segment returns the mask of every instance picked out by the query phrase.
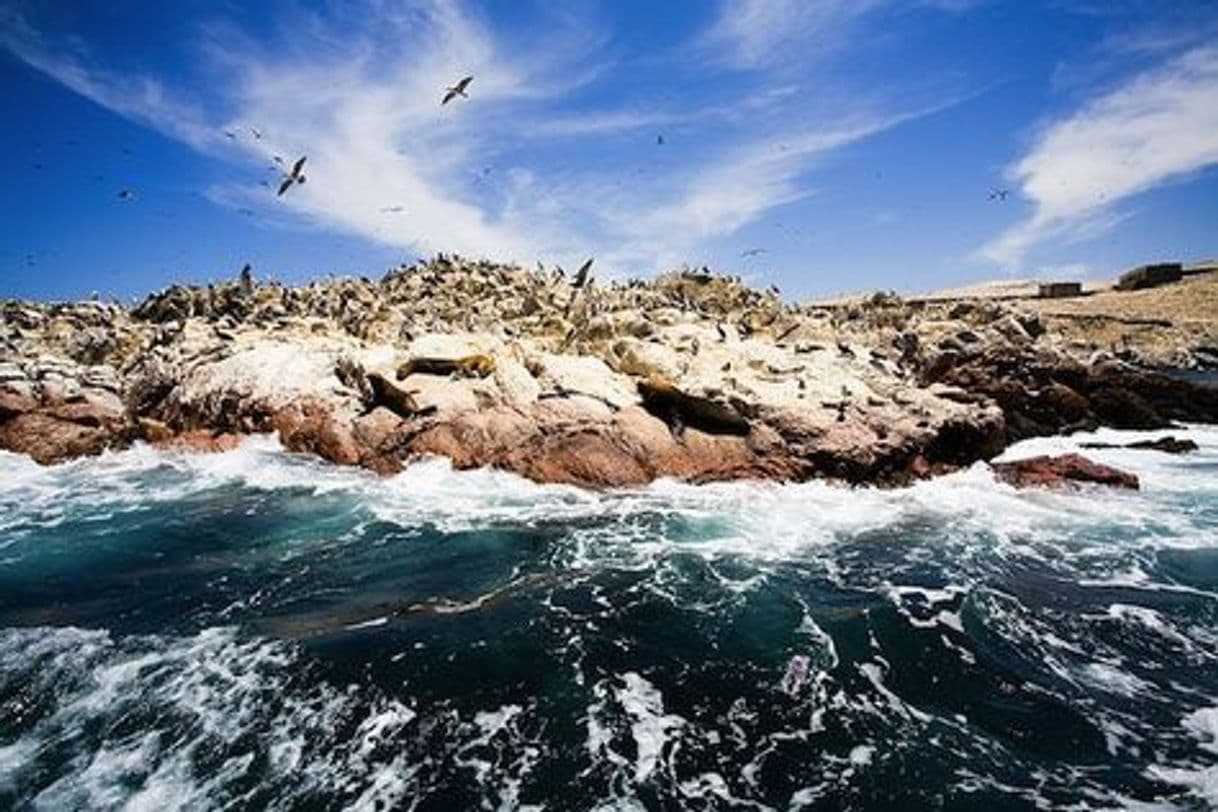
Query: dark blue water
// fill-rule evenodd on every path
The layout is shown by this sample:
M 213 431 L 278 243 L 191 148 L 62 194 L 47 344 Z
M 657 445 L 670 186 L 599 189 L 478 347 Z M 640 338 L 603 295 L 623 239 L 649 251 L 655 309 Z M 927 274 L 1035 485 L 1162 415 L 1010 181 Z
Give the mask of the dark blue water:
M 0 461 L 0 808 L 603 809 L 1025 809 L 1030 807 L 1203 809 L 1218 802 L 1218 431 L 1197 429 L 1202 452 L 1184 457 L 1129 451 L 1088 452 L 1141 473 L 1143 492 L 1015 493 L 978 469 L 899 491 L 849 490 L 817 483 L 798 486 L 658 484 L 642 491 L 598 495 L 428 462 L 388 481 L 287 455 L 264 442 L 214 457 L 162 456 L 143 450 L 46 469 L 7 455 Z M 1023 447 L 1023 453 L 1072 447 L 1054 439 Z

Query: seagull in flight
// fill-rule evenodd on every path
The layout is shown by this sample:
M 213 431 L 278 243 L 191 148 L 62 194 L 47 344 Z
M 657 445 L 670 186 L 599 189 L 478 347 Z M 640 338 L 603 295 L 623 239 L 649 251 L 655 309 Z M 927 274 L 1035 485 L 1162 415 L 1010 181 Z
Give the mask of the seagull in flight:
M 446 93 L 443 98 L 441 104 L 445 105 L 458 96 L 468 99 L 469 98 L 465 91 L 473 79 L 473 76 L 466 76 L 459 81 L 453 86 L 446 89 Z
M 307 156 L 302 156 L 293 165 L 290 172 L 284 178 L 278 189 L 277 196 L 281 196 L 290 188 L 295 184 L 302 184 L 306 182 L 306 178 L 302 172 Z
M 1010 193 L 1010 189 L 1001 188 L 992 190 L 989 194 L 988 199 L 992 201 L 996 200 L 1001 201 L 1005 201 L 1008 197 Z
M 250 128 L 250 131 L 256 140 L 262 140 L 262 133 L 258 130 L 254 128 Z

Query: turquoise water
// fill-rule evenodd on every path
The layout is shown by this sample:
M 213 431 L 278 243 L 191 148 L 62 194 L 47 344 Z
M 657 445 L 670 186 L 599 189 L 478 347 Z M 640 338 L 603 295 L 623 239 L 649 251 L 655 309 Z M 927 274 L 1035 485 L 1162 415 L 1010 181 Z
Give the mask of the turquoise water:
M 1141 474 L 1143 492 L 1016 493 L 978 468 L 902 490 L 736 484 L 695 487 L 663 482 L 638 491 L 596 494 L 427 461 L 390 480 L 324 466 L 259 439 L 227 454 L 189 457 L 137 450 L 50 468 L 0 457 L 0 808 L 698 809 L 1130 807 L 1200 809 L 1218 803 L 1218 430 L 1193 428 L 1201 452 L 1183 457 L 1132 451 L 1086 452 Z M 1024 443 L 1007 456 L 1066 450 L 1089 436 Z M 1156 436 L 1101 431 L 1101 441 Z

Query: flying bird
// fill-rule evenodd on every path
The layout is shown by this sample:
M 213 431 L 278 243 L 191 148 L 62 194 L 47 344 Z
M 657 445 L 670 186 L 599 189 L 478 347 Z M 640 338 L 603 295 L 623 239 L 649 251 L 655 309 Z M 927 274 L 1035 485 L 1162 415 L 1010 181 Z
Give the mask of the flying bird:
M 1010 193 L 1010 189 L 994 189 L 989 194 L 988 199 L 992 201 L 996 200 L 1001 201 L 1005 201 Z
M 122 189 L 117 195 L 118 198 L 122 200 L 133 200 L 137 197 L 134 191 L 130 189 Z
M 587 283 L 590 271 L 594 261 L 593 257 L 589 259 L 581 265 L 576 274 L 572 284 L 577 289 L 581 288 Z
M 752 248 L 741 252 L 740 257 L 745 258 L 757 256 L 763 253 L 766 253 L 767 249 L 761 248 Z
M 391 206 L 381 207 L 380 211 L 384 213 L 399 213 L 404 211 L 404 206 L 400 205 L 395 205 Z
M 657 139 L 656 141 L 657 145 L 664 145 L 665 141 L 664 137 L 662 134 L 658 135 L 657 134 Z
M 458 96 L 469 99 L 465 91 L 473 79 L 473 76 L 466 76 L 453 86 L 446 89 L 446 92 L 442 100 L 442 105 L 446 105 L 451 101 Z
M 230 130 L 226 130 L 224 135 L 230 139 L 237 139 L 236 133 Z
M 256 140 L 261 140 L 263 134 L 258 130 L 254 128 L 250 128 L 250 131 Z
M 281 196 L 290 188 L 295 184 L 301 184 L 305 183 L 307 179 L 302 172 L 307 156 L 302 156 L 293 165 L 290 171 L 284 178 L 278 189 L 277 196 Z

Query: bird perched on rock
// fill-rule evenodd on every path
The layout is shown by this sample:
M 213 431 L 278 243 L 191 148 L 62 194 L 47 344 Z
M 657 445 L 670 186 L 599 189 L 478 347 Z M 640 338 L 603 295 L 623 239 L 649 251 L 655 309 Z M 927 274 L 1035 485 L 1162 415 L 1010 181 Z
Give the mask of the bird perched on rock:
M 581 265 L 576 274 L 572 284 L 577 289 L 584 287 L 587 283 L 589 278 L 590 270 L 594 262 L 594 258 L 589 258 L 586 262 Z
M 458 96 L 468 99 L 468 96 L 465 91 L 473 79 L 473 76 L 466 76 L 459 81 L 453 86 L 447 88 L 441 103 L 445 105 Z
M 277 196 L 281 196 L 290 188 L 295 184 L 302 184 L 306 182 L 306 178 L 302 170 L 308 156 L 301 156 L 293 165 L 289 173 L 285 176 L 278 189 Z

